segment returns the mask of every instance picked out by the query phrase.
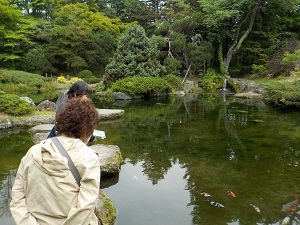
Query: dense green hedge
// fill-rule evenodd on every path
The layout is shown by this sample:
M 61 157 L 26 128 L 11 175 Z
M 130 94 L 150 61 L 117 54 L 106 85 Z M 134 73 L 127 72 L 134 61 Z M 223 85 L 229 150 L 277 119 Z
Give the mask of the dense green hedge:
M 297 82 L 273 82 L 266 85 L 264 89 L 265 89 L 264 96 L 268 101 L 278 106 L 285 107 L 300 107 L 300 81 L 295 81 Z
M 3 92 L 0 92 L 0 112 L 2 112 L 13 115 L 21 115 L 26 114 L 32 111 L 34 107 L 30 106 L 30 103 L 24 100 L 21 100 L 19 96 L 12 94 L 7 94 Z
M 172 88 L 170 84 L 164 79 L 159 77 L 147 77 L 136 76 L 132 77 L 128 77 L 124 79 L 120 80 L 116 82 L 112 85 L 112 90 L 116 92 L 122 92 L 134 95 L 145 94 L 146 94 L 153 91 L 156 92 L 171 92 Z
M 82 70 L 82 71 L 78 73 L 78 77 L 84 80 L 85 82 L 90 83 L 97 83 L 101 81 L 101 78 L 96 77 L 90 70 Z
M 173 89 L 178 90 L 183 90 L 183 88 L 182 79 L 175 75 L 171 74 L 167 75 L 162 78 L 164 79 L 171 85 Z
M 45 81 L 45 79 L 43 76 L 22 71 L 12 70 L 0 70 L 0 83 L 10 83 L 26 85 L 33 87 L 38 87 L 42 86 Z

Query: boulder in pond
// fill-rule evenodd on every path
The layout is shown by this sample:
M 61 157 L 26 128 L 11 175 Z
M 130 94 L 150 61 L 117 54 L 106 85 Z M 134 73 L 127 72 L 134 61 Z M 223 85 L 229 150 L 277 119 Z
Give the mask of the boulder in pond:
M 114 205 L 110 198 L 101 190 L 100 191 L 99 198 L 96 206 L 97 214 L 98 219 L 100 219 L 102 223 L 102 225 L 113 225 L 115 224 L 116 216 L 116 210 Z
M 101 173 L 102 176 L 112 175 L 119 174 L 121 167 L 122 158 L 120 149 L 118 146 L 112 145 L 95 144 L 95 145 L 88 146 L 93 149 L 99 154 Z M 46 139 L 49 133 L 53 126 L 52 124 L 43 124 L 32 127 L 29 131 L 32 141 L 36 144 Z
M 98 144 L 89 146 L 91 148 L 95 150 L 99 155 L 100 160 L 101 176 L 103 176 L 117 174 L 120 172 L 121 168 L 122 159 L 121 152 L 119 147 L 115 145 L 109 145 Z
M 46 100 L 42 101 L 40 104 L 39 103 L 37 107 L 39 110 L 54 111 L 56 110 L 56 103 L 53 102 L 48 100 Z

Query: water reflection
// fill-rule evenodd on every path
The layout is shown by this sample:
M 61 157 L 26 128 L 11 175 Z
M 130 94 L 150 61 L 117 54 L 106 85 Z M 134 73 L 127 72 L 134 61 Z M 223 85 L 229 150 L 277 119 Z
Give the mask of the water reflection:
M 189 204 L 190 197 L 189 192 L 186 188 L 185 169 L 180 166 L 178 162 L 172 163 L 169 169 L 164 174 L 163 179 L 159 179 L 159 181 L 153 182 L 152 178 L 148 177 L 144 170 L 145 162 L 139 162 L 134 165 L 130 163 L 128 163 L 122 166 L 122 170 L 118 184 L 108 189 L 103 190 L 112 198 L 117 210 L 117 220 L 116 225 L 125 224 L 162 225 L 174 225 L 191 224 L 191 220 L 190 215 L 192 208 Z
M 115 203 L 117 210 L 117 225 L 177 224 L 214 225 L 228 224 L 233 225 L 242 224 L 279 224 L 286 215 L 281 209 L 282 205 L 293 200 L 294 195 L 299 195 L 299 146 L 300 124 L 298 112 L 282 112 L 266 107 L 261 107 L 262 104 L 242 104 L 231 97 L 227 96 L 225 105 L 222 95 L 204 95 L 194 96 L 190 95 L 185 98 L 171 99 L 159 99 L 147 101 L 137 101 L 121 106 L 125 111 L 124 117 L 112 123 L 100 123 L 97 129 L 106 131 L 107 138 L 100 143 L 119 145 L 124 161 L 120 175 L 103 182 L 102 187 Z M 4 138 L 0 138 L 0 147 L 7 150 L 0 152 L 0 160 L 7 163 L 0 164 L 0 172 L 3 174 L 12 169 L 16 169 L 20 159 L 28 149 L 28 134 L 12 133 Z M 212 205 L 198 193 L 202 190 L 212 195 L 212 200 L 225 206 L 225 208 L 218 208 Z M 232 198 L 225 193 L 228 188 L 236 194 L 237 198 Z M 259 207 L 259 214 L 254 206 Z M 6 224 L 0 220 L 0 225 Z

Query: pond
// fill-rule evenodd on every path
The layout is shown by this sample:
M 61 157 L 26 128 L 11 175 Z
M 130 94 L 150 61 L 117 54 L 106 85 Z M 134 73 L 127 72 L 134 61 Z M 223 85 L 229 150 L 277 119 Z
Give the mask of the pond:
M 96 141 L 108 145 L 116 145 L 120 147 L 124 161 L 119 176 L 103 179 L 101 187 L 114 203 L 117 211 L 117 220 L 115 225 L 217 225 L 273 224 L 279 225 L 285 216 L 290 216 L 290 224 L 299 224 L 299 211 L 287 213 L 281 211 L 282 205 L 292 201 L 299 192 L 299 186 L 300 120 L 298 111 L 286 111 L 271 108 L 259 102 L 239 102 L 233 96 L 207 95 L 189 95 L 181 98 L 169 99 L 157 99 L 146 101 L 122 102 L 111 106 L 111 108 L 121 108 L 125 110 L 124 118 L 108 123 L 100 123 L 97 128 L 106 132 L 106 139 Z M 13 130 L 1 133 L 0 144 L 0 179 L 1 183 L 0 200 L 1 207 L 0 216 L 0 225 L 14 224 L 11 220 L 8 207 L 10 200 L 10 190 L 14 175 L 20 160 L 32 143 L 26 130 Z M 208 193 L 213 197 L 207 198 L 201 195 L 201 190 Z M 232 197 L 226 194 L 228 189 L 235 193 L 236 197 Z M 101 101 L 94 100 L 97 107 L 102 108 Z M 212 202 L 218 203 L 225 207 L 216 207 Z

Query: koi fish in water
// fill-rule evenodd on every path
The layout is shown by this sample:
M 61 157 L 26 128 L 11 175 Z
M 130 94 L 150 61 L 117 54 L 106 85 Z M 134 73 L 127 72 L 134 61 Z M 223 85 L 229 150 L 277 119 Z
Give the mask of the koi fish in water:
M 256 212 L 260 213 L 260 209 L 256 206 L 254 204 L 250 204 L 250 206 L 252 206 Z
M 284 212 L 295 212 L 298 208 L 299 203 L 299 199 L 298 196 L 295 196 L 295 200 L 292 201 L 284 205 L 283 205 L 281 210 Z
M 212 196 L 206 192 L 205 192 L 201 190 L 200 192 L 195 192 L 198 194 L 202 195 L 204 197 L 209 198 Z
M 219 203 L 212 201 L 209 202 L 209 203 L 214 206 L 220 208 L 225 208 L 225 206 Z
M 227 190 L 227 195 L 235 198 L 236 196 L 233 192 L 228 189 Z
M 288 225 L 290 222 L 290 218 L 291 217 L 287 216 L 282 220 L 281 225 Z

